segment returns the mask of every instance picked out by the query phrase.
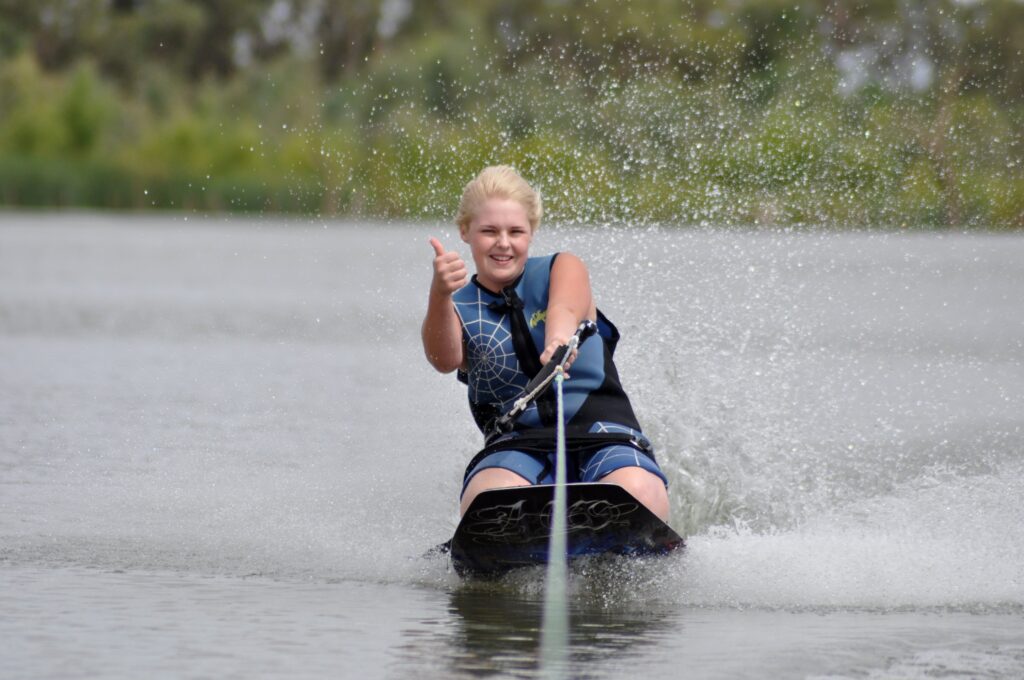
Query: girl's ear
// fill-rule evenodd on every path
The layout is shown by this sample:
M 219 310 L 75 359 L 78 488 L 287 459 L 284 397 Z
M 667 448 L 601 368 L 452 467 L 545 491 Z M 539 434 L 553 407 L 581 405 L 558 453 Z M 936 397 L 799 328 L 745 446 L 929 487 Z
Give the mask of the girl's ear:
M 468 228 L 460 227 L 460 236 L 462 241 L 468 244 L 469 243 L 468 234 Z

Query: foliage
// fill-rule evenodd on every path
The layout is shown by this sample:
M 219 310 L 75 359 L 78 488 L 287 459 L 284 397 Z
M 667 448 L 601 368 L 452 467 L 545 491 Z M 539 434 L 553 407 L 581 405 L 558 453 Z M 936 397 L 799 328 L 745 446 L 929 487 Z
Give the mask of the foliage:
M 0 0 L 0 204 L 300 212 L 405 217 L 449 216 L 463 183 L 486 163 L 513 163 L 542 188 L 550 219 L 569 221 L 1017 228 L 1024 226 L 1024 77 L 1017 45 L 1024 44 L 1024 5 L 1013 0 L 918 2 L 649 0 L 615 3 L 581 0 L 430 2 L 415 0 L 95 0 L 20 2 Z

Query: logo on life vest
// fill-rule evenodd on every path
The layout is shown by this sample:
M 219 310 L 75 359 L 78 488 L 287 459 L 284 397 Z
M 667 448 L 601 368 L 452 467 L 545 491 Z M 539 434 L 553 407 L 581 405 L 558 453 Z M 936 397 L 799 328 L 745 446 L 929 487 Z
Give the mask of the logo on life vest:
M 547 310 L 541 310 L 533 313 L 529 321 L 529 325 L 531 329 L 535 328 L 546 320 Z

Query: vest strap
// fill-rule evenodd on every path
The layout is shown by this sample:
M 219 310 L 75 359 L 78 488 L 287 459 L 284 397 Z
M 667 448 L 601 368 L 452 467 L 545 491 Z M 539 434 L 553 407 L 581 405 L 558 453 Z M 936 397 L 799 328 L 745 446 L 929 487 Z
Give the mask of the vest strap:
M 524 313 L 524 303 L 515 290 L 515 284 L 502 289 L 501 293 L 503 300 L 489 303 L 488 308 L 501 313 L 507 313 L 510 321 L 512 342 L 520 368 L 528 378 L 533 379 L 543 368 Z M 555 405 L 553 395 L 544 393 L 536 402 L 540 419 L 546 425 L 553 425 L 555 418 Z

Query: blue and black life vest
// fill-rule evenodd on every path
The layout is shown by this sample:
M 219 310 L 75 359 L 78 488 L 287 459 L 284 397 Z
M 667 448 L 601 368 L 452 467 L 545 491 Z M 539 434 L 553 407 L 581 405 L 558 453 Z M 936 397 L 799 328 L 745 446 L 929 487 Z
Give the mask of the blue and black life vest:
M 528 258 L 523 272 L 514 283 L 499 292 L 489 291 L 473 276 L 471 282 L 452 296 L 461 323 L 468 370 L 459 372 L 459 379 L 467 384 L 470 407 L 478 427 L 487 435 L 494 419 L 508 411 L 527 383 L 542 367 L 538 358 L 544 347 L 550 276 L 556 255 Z M 622 388 L 612 355 L 620 336 L 614 325 L 598 311 L 598 335 L 582 345 L 563 386 L 563 400 L 567 435 L 590 433 L 597 422 L 616 423 L 640 432 L 640 428 L 628 398 Z M 556 410 L 553 391 L 548 391 L 522 414 L 516 423 L 515 430 L 521 432 L 550 428 L 555 424 Z

